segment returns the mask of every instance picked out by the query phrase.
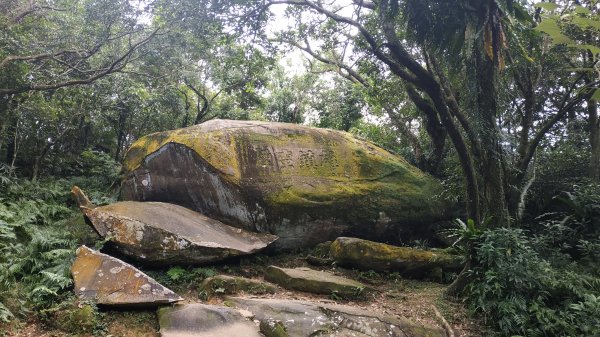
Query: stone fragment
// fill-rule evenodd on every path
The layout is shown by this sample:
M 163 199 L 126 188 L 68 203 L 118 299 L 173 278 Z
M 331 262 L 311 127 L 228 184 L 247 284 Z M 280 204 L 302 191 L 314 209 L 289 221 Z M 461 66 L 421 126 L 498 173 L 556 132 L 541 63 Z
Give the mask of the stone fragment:
M 265 233 L 254 233 L 230 226 L 178 205 L 156 202 L 139 202 L 127 201 L 94 208 L 81 207 L 86 217 L 101 236 L 107 238 L 120 252 L 137 260 L 158 265 L 183 264 L 203 264 L 222 260 L 231 257 L 255 253 L 276 240 L 276 236 Z
M 336 295 L 345 298 L 351 298 L 362 297 L 372 290 L 362 283 L 326 272 L 305 268 L 299 268 L 289 269 L 273 266 L 269 266 L 265 272 L 265 279 L 288 289 L 303 291 L 318 294 Z
M 280 237 L 272 248 L 284 250 L 311 246 L 351 232 L 366 238 L 384 240 L 398 240 L 409 235 L 430 238 L 432 222 L 449 218 L 450 203 L 440 198 L 442 187 L 438 181 L 411 165 L 404 159 L 344 132 L 292 124 L 251 121 L 213 120 L 183 129 L 155 133 L 142 137 L 131 146 L 124 159 L 124 179 L 122 183 L 122 198 L 126 200 L 171 202 L 190 208 L 231 225 L 253 231 L 269 232 Z
M 72 266 L 71 271 L 74 281 L 74 292 L 82 300 L 93 300 L 102 305 L 151 307 L 181 301 L 182 298 L 136 268 L 118 259 L 91 249 L 85 246 L 77 248 L 77 257 Z
M 266 282 L 240 277 L 236 277 L 224 275 L 215 275 L 217 276 L 210 277 L 204 280 L 200 286 L 200 291 L 204 291 L 209 297 L 213 295 L 229 295 L 241 292 L 249 294 L 265 294 L 267 293 L 272 294 L 276 292 L 276 288 L 272 285 Z
M 463 262 L 462 257 L 443 253 L 437 253 L 413 248 L 401 247 L 355 238 L 344 237 L 340 237 L 333 242 L 330 249 L 330 255 L 338 265 L 365 270 L 386 271 L 396 271 L 406 276 L 415 277 L 426 277 L 436 273 L 440 268 L 446 271 L 458 271 L 462 266 Z
M 158 309 L 158 316 L 160 328 L 161 337 L 262 337 L 257 326 L 242 315 L 237 310 L 225 307 L 200 304 L 188 304 L 162 308 Z
M 445 333 L 442 329 L 432 326 L 420 324 L 407 319 L 388 316 L 372 311 L 368 311 L 349 306 L 328 304 L 313 302 L 293 300 L 265 299 L 249 299 L 234 297 L 228 300 L 238 308 L 251 311 L 260 323 L 261 329 L 266 336 L 281 337 L 306 337 L 319 336 L 346 337 L 352 336 L 361 337 L 445 337 Z

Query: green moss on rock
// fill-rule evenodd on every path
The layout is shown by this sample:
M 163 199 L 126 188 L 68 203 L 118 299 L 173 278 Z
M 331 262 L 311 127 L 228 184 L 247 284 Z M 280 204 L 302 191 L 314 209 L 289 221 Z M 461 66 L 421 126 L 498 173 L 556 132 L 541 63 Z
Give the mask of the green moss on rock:
M 264 334 L 267 337 L 290 337 L 284 325 L 280 321 L 268 320 L 260 321 L 260 332 Z
M 124 199 L 175 202 L 236 226 L 248 229 L 267 230 L 282 237 L 275 245 L 297 248 L 334 238 L 335 231 L 327 229 L 326 222 L 340 221 L 355 233 L 369 233 L 374 237 L 388 237 L 400 227 L 412 232 L 413 228 L 421 232 L 433 222 L 447 218 L 448 203 L 440 198 L 442 187 L 438 181 L 411 165 L 407 161 L 384 150 L 371 143 L 357 139 L 348 133 L 293 124 L 246 121 L 214 120 L 188 128 L 152 134 L 140 139 L 131 146 L 124 160 L 124 179 L 122 193 Z M 305 226 L 311 221 L 315 228 L 282 233 L 298 226 Z M 313 232 L 319 228 L 324 228 L 323 233 Z M 297 238 L 300 231 L 307 238 Z
M 439 276 L 439 269 L 452 271 L 460 269 L 462 262 L 461 257 L 443 253 L 436 253 L 429 251 L 405 247 L 400 247 L 356 238 L 340 237 L 333 242 L 330 247 L 330 255 L 339 265 L 366 270 L 385 271 L 397 271 L 407 276 L 416 277 L 425 277 L 434 275 Z
M 285 288 L 318 294 L 332 295 L 348 299 L 353 298 L 360 298 L 373 291 L 362 283 L 326 272 L 319 271 L 306 268 L 285 269 L 274 266 L 269 266 L 265 272 L 265 279 L 277 284 Z
M 200 291 L 205 293 L 208 297 L 216 295 L 225 295 L 236 294 L 241 292 L 249 294 L 272 294 L 276 292 L 276 288 L 272 285 L 265 282 L 239 277 L 235 277 L 224 275 L 217 275 L 208 278 L 203 281 L 200 287 Z

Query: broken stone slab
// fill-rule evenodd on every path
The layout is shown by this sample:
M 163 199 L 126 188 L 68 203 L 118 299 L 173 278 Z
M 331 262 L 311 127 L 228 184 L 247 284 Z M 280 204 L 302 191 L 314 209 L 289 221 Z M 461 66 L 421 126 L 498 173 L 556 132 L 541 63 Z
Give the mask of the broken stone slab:
M 460 270 L 463 264 L 463 259 L 459 256 L 405 247 L 400 247 L 356 238 L 344 237 L 339 237 L 331 244 L 330 251 L 330 255 L 338 265 L 352 268 L 356 268 L 364 270 L 387 271 L 396 271 L 405 276 L 416 277 L 428 277 L 435 273 L 441 269 L 445 271 L 456 271 Z
M 128 306 L 151 307 L 183 300 L 182 298 L 138 269 L 118 259 L 91 249 L 85 246 L 80 246 L 76 252 L 77 256 L 72 266 L 71 271 L 74 282 L 74 291 L 79 298 L 85 300 L 94 300 L 97 304 L 117 306 Z
M 79 207 L 97 232 L 103 237 L 108 239 L 120 252 L 139 261 L 147 262 L 157 265 L 182 264 L 200 264 L 213 262 L 236 256 L 251 254 L 263 249 L 278 238 L 268 233 L 254 233 L 227 225 L 196 212 L 177 205 L 157 202 L 119 202 L 105 206 L 93 207 L 85 206 L 85 199 L 73 188 L 75 200 L 84 200 L 84 204 Z
M 210 277 L 204 280 L 200 286 L 200 291 L 205 292 L 208 297 L 215 295 L 229 295 L 241 292 L 252 294 L 272 294 L 276 292 L 276 287 L 266 282 L 262 281 L 245 278 L 243 277 L 223 275 L 215 275 L 217 276 Z
M 265 336 L 290 337 L 328 336 L 343 337 L 347 336 L 392 337 L 445 337 L 445 333 L 442 329 L 432 326 L 419 324 L 408 319 L 393 317 L 344 305 L 338 305 L 296 300 L 266 299 L 249 299 L 237 297 L 230 297 L 227 301 L 240 309 L 249 310 L 260 323 L 261 331 Z
M 358 139 L 349 133 L 333 130 L 292 124 L 257 121 L 212 120 L 201 124 L 182 129 L 154 133 L 138 139 L 126 153 L 123 163 L 124 170 L 121 193 L 122 200 L 156 201 L 176 203 L 231 225 L 253 231 L 269 232 L 281 238 L 272 245 L 275 250 L 287 250 L 310 246 L 351 232 L 375 240 L 393 240 L 403 238 L 409 234 L 430 239 L 432 223 L 450 218 L 451 203 L 441 197 L 443 189 L 439 181 L 411 165 L 405 160 L 369 142 Z
M 158 317 L 160 329 L 160 333 L 162 337 L 225 337 L 229 336 L 250 337 L 262 337 L 257 326 L 241 314 L 238 310 L 225 307 L 201 304 L 185 304 L 162 308 L 158 309 Z
M 277 284 L 287 289 L 303 291 L 318 294 L 336 295 L 346 298 L 353 298 L 365 296 L 369 292 L 373 290 L 359 282 L 327 272 L 319 271 L 308 268 L 298 268 L 290 269 L 273 266 L 269 266 L 265 271 L 265 279 L 269 281 Z

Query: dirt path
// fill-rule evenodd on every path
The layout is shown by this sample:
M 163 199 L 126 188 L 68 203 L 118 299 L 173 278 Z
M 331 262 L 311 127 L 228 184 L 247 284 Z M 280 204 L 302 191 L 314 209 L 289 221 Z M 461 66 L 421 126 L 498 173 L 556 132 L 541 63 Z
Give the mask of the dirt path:
M 344 304 L 387 315 L 409 318 L 417 322 L 443 327 L 441 320 L 436 317 L 434 306 L 449 324 L 455 336 L 476 337 L 485 335 L 481 330 L 481 325 L 469 319 L 466 310 L 460 302 L 448 300 L 443 294 L 446 285 L 430 282 L 405 279 L 394 273 L 379 273 L 354 271 L 333 266 L 317 267 L 308 265 L 302 255 L 284 255 L 276 257 L 260 256 L 244 259 L 225 265 L 215 266 L 207 270 L 213 273 L 234 275 L 247 277 L 262 281 L 262 273 L 265 267 L 272 264 L 284 267 L 298 267 L 302 266 L 331 272 L 360 281 L 376 289 L 376 294 L 360 300 L 348 301 L 338 298 L 287 290 L 278 286 L 276 294 L 254 295 L 240 293 L 235 296 L 304 300 L 331 303 Z M 79 336 L 121 336 L 125 337 L 144 336 L 158 336 L 158 326 L 155 311 L 124 311 L 102 310 L 100 316 L 100 324 L 94 333 L 85 334 Z M 31 321 L 19 326 L 0 326 L 0 331 L 5 330 L 0 336 L 23 337 L 58 337 L 69 336 L 69 334 L 50 328 L 38 321 Z M 195 303 L 200 302 L 218 305 L 224 303 L 224 297 L 214 296 L 205 301 L 201 301 L 198 289 L 199 281 L 178 283 L 169 281 L 164 271 L 150 272 L 161 281 L 172 284 L 165 284 L 185 298 L 184 303 Z

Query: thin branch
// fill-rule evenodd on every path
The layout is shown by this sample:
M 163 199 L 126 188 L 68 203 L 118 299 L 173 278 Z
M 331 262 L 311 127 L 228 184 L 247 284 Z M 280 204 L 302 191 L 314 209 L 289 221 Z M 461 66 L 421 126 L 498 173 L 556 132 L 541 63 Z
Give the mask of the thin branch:
M 0 63 L 0 68 L 2 68 L 9 63 L 16 61 L 28 61 L 32 60 L 51 59 L 62 55 L 71 54 L 79 54 L 85 52 L 81 50 L 64 50 L 54 53 L 45 53 L 33 55 L 22 56 L 10 55 L 5 57 Z
M 135 44 L 132 44 L 128 51 L 109 65 L 107 67 L 98 69 L 100 71 L 96 74 L 83 79 L 73 80 L 56 83 L 37 84 L 28 85 L 17 88 L 7 89 L 0 89 L 0 95 L 13 94 L 17 94 L 30 91 L 41 91 L 61 88 L 68 86 L 89 84 L 109 74 L 121 71 L 127 64 L 133 52 L 150 41 L 160 29 L 157 29 L 148 36 Z
M 334 60 L 329 59 L 315 52 L 310 46 L 307 39 L 305 39 L 306 46 L 303 46 L 294 41 L 290 40 L 284 40 L 283 42 L 287 43 L 300 49 L 304 51 L 314 58 L 323 63 L 335 66 L 339 75 L 356 83 L 359 83 L 366 87 L 370 87 L 369 86 L 368 82 L 359 74 L 349 66 L 340 61 Z M 342 69 L 348 73 L 342 73 Z
M 384 53 L 382 52 L 381 47 L 377 42 L 374 36 L 362 25 L 358 22 L 352 19 L 335 13 L 319 5 L 307 0 L 272 0 L 266 5 L 286 4 L 304 6 L 311 8 L 320 13 L 334 20 L 334 21 L 348 24 L 357 28 L 370 47 L 375 56 L 391 68 L 389 69 L 403 79 L 418 86 L 422 86 L 420 78 L 414 74 L 408 72 L 400 65 Z

